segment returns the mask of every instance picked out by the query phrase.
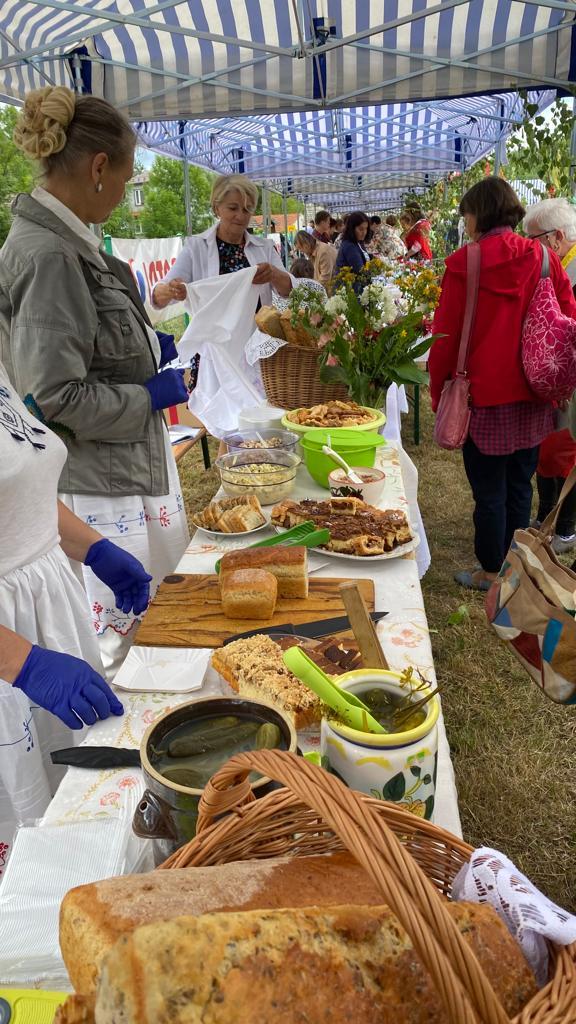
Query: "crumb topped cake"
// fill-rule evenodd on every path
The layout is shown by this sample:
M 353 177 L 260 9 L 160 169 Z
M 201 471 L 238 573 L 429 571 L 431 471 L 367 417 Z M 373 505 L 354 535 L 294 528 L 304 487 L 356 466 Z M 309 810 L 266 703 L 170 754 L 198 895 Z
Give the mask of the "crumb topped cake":
M 289 528 L 310 520 L 319 528 L 328 528 L 330 532 L 330 542 L 321 546 L 328 550 L 365 557 L 384 554 L 412 540 L 412 534 L 405 513 L 398 509 L 381 510 L 366 504 L 357 498 L 347 497 L 320 501 L 305 498 L 302 502 L 285 501 L 275 506 L 272 512 L 272 522 L 278 526 Z
M 297 729 L 302 729 L 320 720 L 322 712 L 322 701 L 286 668 L 283 661 L 283 651 L 269 635 L 258 635 L 252 637 L 240 639 L 214 651 L 212 658 L 212 666 L 241 696 L 267 701 L 275 706 L 292 720 Z

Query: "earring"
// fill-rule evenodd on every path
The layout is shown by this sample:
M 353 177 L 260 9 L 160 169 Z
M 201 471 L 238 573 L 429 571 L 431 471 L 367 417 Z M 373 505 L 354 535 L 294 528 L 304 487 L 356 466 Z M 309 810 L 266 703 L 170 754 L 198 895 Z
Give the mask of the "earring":
M 98 193 L 102 192 L 103 188 L 103 186 L 102 182 L 98 182 L 98 183 L 95 187 L 95 191 Z

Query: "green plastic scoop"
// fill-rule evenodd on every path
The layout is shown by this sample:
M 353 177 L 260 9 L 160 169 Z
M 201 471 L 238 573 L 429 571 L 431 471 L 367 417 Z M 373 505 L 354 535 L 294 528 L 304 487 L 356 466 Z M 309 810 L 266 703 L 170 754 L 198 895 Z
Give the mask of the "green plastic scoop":
M 387 730 L 375 719 L 368 708 L 357 696 L 342 689 L 299 647 L 292 647 L 283 653 L 283 661 L 287 668 L 330 707 L 353 729 L 363 732 L 386 734 Z

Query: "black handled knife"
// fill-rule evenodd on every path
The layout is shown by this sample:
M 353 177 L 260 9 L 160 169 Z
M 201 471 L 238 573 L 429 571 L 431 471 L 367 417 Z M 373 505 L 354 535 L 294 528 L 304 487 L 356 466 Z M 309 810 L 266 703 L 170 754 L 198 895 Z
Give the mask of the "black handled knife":
M 252 630 L 235 635 L 225 640 L 223 646 L 237 640 L 263 634 L 273 636 L 278 633 L 301 636 L 311 639 L 317 639 L 350 629 L 350 622 L 347 615 L 333 618 L 304 623 L 288 623 Z M 370 615 L 373 621 L 377 623 L 389 612 L 371 612 Z
M 53 764 L 92 769 L 102 769 L 132 767 L 141 767 L 140 750 L 135 748 L 117 748 L 109 746 L 77 746 L 79 747 L 66 748 L 51 752 L 50 756 Z

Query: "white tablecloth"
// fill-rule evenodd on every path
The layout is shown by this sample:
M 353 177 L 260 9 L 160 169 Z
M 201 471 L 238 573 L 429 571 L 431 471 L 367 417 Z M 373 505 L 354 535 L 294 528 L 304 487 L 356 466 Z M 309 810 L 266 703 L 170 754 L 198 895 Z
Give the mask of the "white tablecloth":
M 401 557 L 373 563 L 370 559 L 353 561 L 322 554 L 311 556 L 311 569 L 322 563 L 321 576 L 344 576 L 373 578 L 375 585 L 376 609 L 390 612 L 377 626 L 378 635 L 391 668 L 399 670 L 415 665 L 432 684 L 435 679 L 429 634 L 415 557 Z M 66 822 L 98 816 L 118 816 L 129 795 L 134 800 L 134 788 L 143 786 L 141 772 L 135 769 L 95 771 L 72 768 L 68 771 L 45 816 L 46 823 Z M 148 725 L 167 709 L 194 698 L 212 693 L 230 693 L 229 687 L 210 669 L 202 690 L 189 695 L 119 693 L 126 710 L 125 716 L 98 723 L 88 731 L 84 745 L 137 746 Z M 439 721 L 439 751 L 436 802 L 433 819 L 439 825 L 460 837 L 461 830 L 454 777 L 442 714 Z M 212 537 L 199 531 L 192 539 L 176 570 L 183 573 L 213 572 L 215 560 L 225 551 L 241 546 L 236 538 L 228 540 Z M 379 453 L 379 461 L 386 474 L 386 487 L 382 505 L 407 509 L 398 455 L 394 448 L 388 446 Z M 303 466 L 299 468 L 293 499 L 307 497 L 326 498 L 327 494 L 312 481 Z M 246 538 L 245 545 L 253 542 L 254 538 Z

